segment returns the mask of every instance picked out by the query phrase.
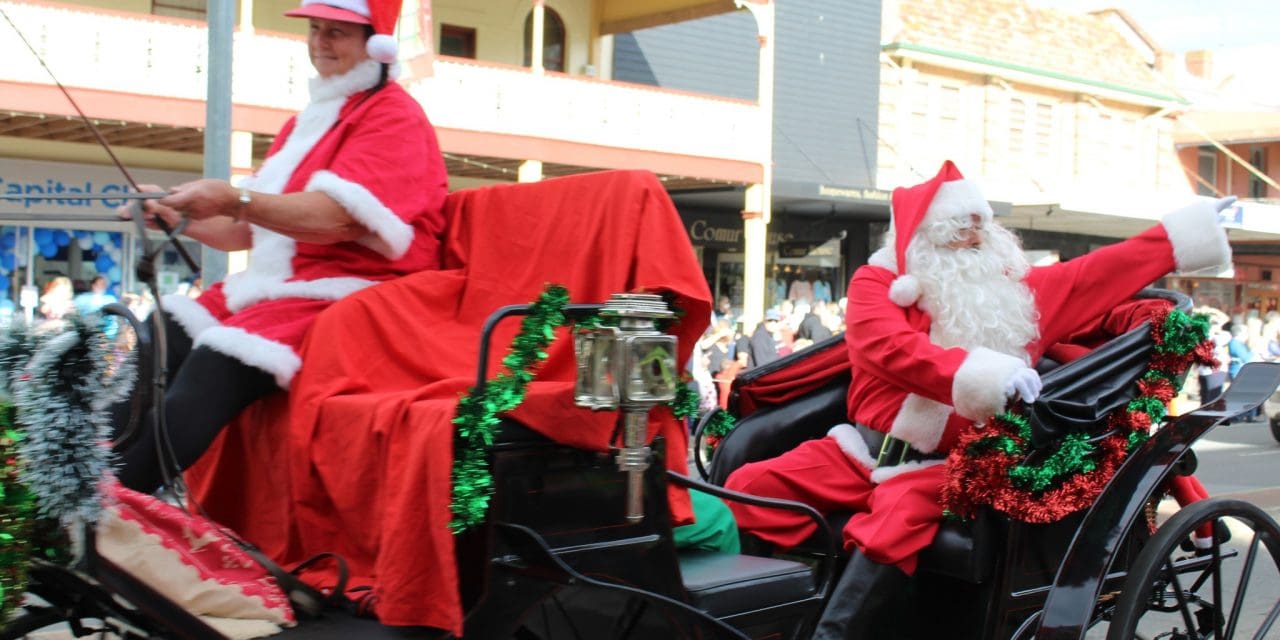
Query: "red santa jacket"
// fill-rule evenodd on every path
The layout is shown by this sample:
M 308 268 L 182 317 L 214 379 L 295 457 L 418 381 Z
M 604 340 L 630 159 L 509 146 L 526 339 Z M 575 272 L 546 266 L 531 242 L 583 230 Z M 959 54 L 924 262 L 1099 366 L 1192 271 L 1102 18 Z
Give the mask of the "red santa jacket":
M 1172 270 L 1192 271 L 1229 262 L 1230 252 L 1212 204 L 1205 202 L 1170 213 L 1158 225 L 1137 236 L 1070 261 L 1031 269 L 1024 281 L 1035 298 L 1040 338 L 1026 347 L 1027 360 L 985 349 L 941 348 L 929 340 L 930 318 L 917 306 L 902 308 L 889 300 L 889 287 L 898 273 L 891 250 L 882 250 L 873 255 L 870 264 L 857 270 L 849 285 L 846 341 L 853 373 L 848 395 L 849 419 L 903 439 L 922 452 L 948 452 L 962 430 L 1004 409 L 1004 384 L 1013 370 L 1040 359 L 1045 347 L 1061 340 Z M 874 455 L 851 427 L 843 424 L 830 432 L 849 456 L 871 470 L 876 468 Z M 912 463 L 894 468 L 897 473 L 927 463 Z M 878 481 L 888 476 L 872 474 Z
M 331 196 L 371 233 L 357 241 L 321 245 L 297 241 L 255 225 L 249 269 L 226 278 L 227 305 L 233 312 L 260 301 L 288 297 L 338 299 L 374 283 L 439 266 L 439 239 L 445 225 L 441 211 L 447 188 L 447 176 L 435 136 L 420 105 L 399 84 L 391 83 L 374 92 L 367 90 L 377 78 L 378 65 L 370 60 L 343 76 L 312 85 L 312 102 L 282 129 L 259 172 L 244 185 L 268 193 L 319 191 Z

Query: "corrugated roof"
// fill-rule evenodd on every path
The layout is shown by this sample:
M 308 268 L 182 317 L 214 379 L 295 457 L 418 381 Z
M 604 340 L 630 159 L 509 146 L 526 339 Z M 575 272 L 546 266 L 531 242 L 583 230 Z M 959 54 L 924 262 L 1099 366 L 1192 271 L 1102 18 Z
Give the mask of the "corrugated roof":
M 1031 6 L 1021 0 L 897 0 L 897 22 L 887 20 L 884 42 L 913 44 L 986 58 L 996 62 L 1019 65 L 1145 91 L 1168 93 L 1169 88 L 1143 58 L 1142 54 L 1102 17 Z

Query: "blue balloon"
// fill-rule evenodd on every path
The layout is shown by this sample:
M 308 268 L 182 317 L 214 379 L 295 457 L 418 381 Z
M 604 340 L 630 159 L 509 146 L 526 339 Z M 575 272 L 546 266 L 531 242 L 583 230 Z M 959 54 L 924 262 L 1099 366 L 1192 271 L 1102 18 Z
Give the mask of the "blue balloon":
M 107 273 L 115 264 L 111 257 L 104 253 L 98 255 L 94 262 L 95 267 L 98 273 Z
M 119 282 L 121 278 L 122 273 L 121 268 L 117 265 L 118 266 L 113 266 L 108 269 L 107 274 L 108 280 L 112 282 Z
M 83 230 L 76 230 L 72 232 L 77 240 L 90 239 L 92 238 L 92 232 Z
M 0 267 L 1 267 L 8 271 L 12 271 L 15 267 L 16 261 L 15 255 L 11 252 L 0 254 Z
M 121 248 L 123 244 L 123 233 L 110 233 L 110 240 L 112 245 L 117 248 Z
M 10 287 L 10 283 L 8 278 L 0 278 L 0 291 L 6 291 Z
M 34 236 L 38 245 L 48 244 L 52 240 L 53 232 L 51 229 L 41 228 L 36 228 L 34 231 Z
M 11 249 L 16 246 L 17 241 L 15 235 L 10 233 L 7 233 L 0 236 L 0 247 L 7 249 Z
M 58 254 L 58 246 L 51 244 L 43 244 L 39 246 L 40 254 L 47 259 L 52 259 Z
M 70 242 L 71 236 L 65 231 L 60 229 L 54 231 L 53 236 L 54 241 L 58 247 L 66 247 Z
M 93 237 L 95 244 L 106 245 L 110 242 L 110 234 L 104 231 L 97 231 L 93 233 Z

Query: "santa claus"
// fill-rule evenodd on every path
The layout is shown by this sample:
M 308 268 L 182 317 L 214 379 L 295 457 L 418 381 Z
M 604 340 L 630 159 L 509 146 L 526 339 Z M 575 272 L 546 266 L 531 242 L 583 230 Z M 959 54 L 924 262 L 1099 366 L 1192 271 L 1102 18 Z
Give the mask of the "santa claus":
M 892 193 L 892 225 L 883 246 L 851 279 L 846 338 L 852 370 L 847 412 L 852 423 L 833 427 L 826 438 L 810 441 L 777 458 L 746 465 L 727 478 L 726 487 L 749 493 L 802 501 L 824 512 L 854 512 L 843 530 L 844 547 L 853 555 L 819 623 L 815 638 L 863 638 L 877 607 L 901 588 L 916 567 L 917 553 L 931 542 L 943 517 L 939 493 L 944 481 L 943 461 L 960 434 L 1003 410 L 1010 397 L 1032 402 L 1040 393 L 1040 378 L 1033 366 L 1046 348 L 1094 320 L 1171 270 L 1192 271 L 1230 263 L 1230 250 L 1217 213 L 1235 199 L 1199 202 L 1165 215 L 1160 224 L 1128 240 L 1098 250 L 1077 259 L 1045 267 L 1030 267 L 1015 235 L 994 221 L 992 210 L 979 188 L 948 161 L 930 181 Z M 785 549 L 811 536 L 815 525 L 805 517 L 734 503 L 740 528 Z

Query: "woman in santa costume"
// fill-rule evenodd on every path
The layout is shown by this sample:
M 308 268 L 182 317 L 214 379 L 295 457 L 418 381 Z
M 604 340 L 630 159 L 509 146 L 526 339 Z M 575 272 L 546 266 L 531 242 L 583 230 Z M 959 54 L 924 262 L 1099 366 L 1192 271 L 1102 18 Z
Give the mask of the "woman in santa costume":
M 178 462 L 184 469 L 196 460 L 228 421 L 257 399 L 277 389 L 287 389 L 300 366 L 298 348 L 316 316 L 335 301 L 374 284 L 439 266 L 439 239 L 444 227 L 442 205 L 447 192 L 447 175 L 434 132 L 418 102 L 393 80 L 396 46 L 392 35 L 400 10 L 400 0 L 306 0 L 284 15 L 309 19 L 308 51 L 318 76 L 310 81 L 310 104 L 282 128 L 259 171 L 236 187 L 222 180 L 203 179 L 173 187 L 169 195 L 146 206 L 148 221 L 158 217 L 174 225 L 186 217 L 186 235 L 221 251 L 251 250 L 248 270 L 230 276 L 195 299 L 166 295 L 169 383 L 165 398 L 165 417 Z M 144 428 L 139 442 L 122 453 L 119 477 L 126 487 L 150 492 L 162 483 L 153 428 Z M 149 413 L 143 427 L 155 421 Z
M 1088 324 L 1147 285 L 1174 270 L 1189 271 L 1230 263 L 1230 250 L 1217 213 L 1234 199 L 1201 202 L 1166 214 L 1161 223 L 1135 237 L 1061 264 L 1030 268 L 1014 235 L 993 220 L 991 206 L 949 160 L 932 180 L 892 193 L 892 226 L 884 247 L 853 275 L 848 291 L 849 308 L 846 340 L 853 372 L 847 400 L 850 423 L 833 427 L 826 438 L 807 442 L 780 457 L 746 465 L 729 477 L 726 487 L 754 494 L 798 500 L 825 512 L 854 512 L 843 531 L 844 545 L 853 555 L 819 623 L 816 639 L 875 637 L 868 625 L 878 607 L 902 588 L 916 568 L 917 553 L 931 542 L 943 517 L 939 494 L 945 481 L 943 461 L 960 434 L 1001 411 L 1012 396 L 1030 402 L 1040 394 L 1040 379 L 1033 366 L 1046 348 Z M 797 545 L 813 532 L 813 522 L 779 512 L 733 503 L 740 528 L 783 548 Z

